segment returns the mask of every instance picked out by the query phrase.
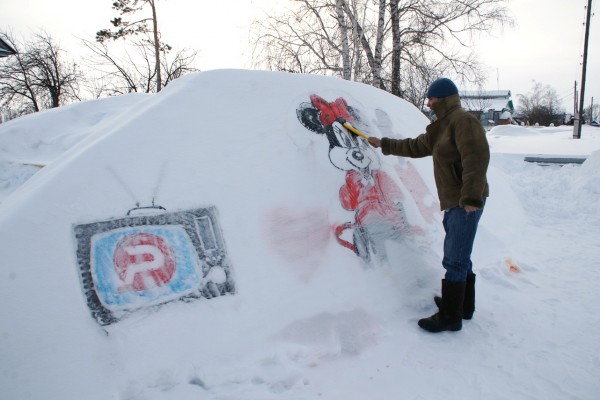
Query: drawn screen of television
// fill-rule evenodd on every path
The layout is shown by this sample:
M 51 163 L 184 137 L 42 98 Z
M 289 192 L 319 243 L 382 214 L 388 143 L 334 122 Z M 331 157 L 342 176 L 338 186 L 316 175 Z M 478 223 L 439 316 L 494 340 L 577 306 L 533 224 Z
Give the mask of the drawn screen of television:
M 118 321 L 134 311 L 151 308 L 175 300 L 190 301 L 203 298 L 208 299 L 222 295 L 235 293 L 235 287 L 223 237 L 215 207 L 209 207 L 190 210 L 150 215 L 137 215 L 77 225 L 73 229 L 77 244 L 77 259 L 82 287 L 92 316 L 102 325 L 108 325 Z

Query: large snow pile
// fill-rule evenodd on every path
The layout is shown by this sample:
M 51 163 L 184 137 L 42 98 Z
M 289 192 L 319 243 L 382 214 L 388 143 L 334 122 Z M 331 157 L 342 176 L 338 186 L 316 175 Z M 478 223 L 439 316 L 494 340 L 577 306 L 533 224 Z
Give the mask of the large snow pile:
M 416 319 L 434 313 L 433 297 L 443 274 L 440 264 L 443 232 L 429 159 L 410 160 L 383 156 L 334 121 L 341 116 L 368 135 L 406 137 L 422 132 L 428 121 L 414 106 L 370 86 L 325 77 L 231 70 L 199 73 L 180 78 L 155 96 L 131 96 L 87 102 L 0 125 L 1 157 L 6 188 L 0 208 L 0 252 L 3 256 L 0 279 L 0 385 L 6 399 L 372 399 L 409 398 L 502 399 L 506 398 L 593 399 L 600 388 L 596 375 L 600 351 L 594 332 L 600 327 L 594 293 L 598 283 L 598 244 L 587 236 L 565 251 L 564 233 L 574 234 L 584 223 L 590 237 L 598 237 L 597 206 L 585 208 L 576 225 L 551 205 L 547 207 L 532 192 L 543 179 L 563 185 L 556 202 L 573 195 L 597 200 L 597 152 L 582 166 L 543 169 L 511 154 L 495 155 L 489 174 L 492 195 L 484 213 L 474 256 L 478 280 L 478 312 L 459 334 L 430 335 L 416 327 Z M 491 149 L 524 135 L 492 135 Z M 16 180 L 22 164 L 48 165 Z M 569 216 L 579 211 L 567 206 Z
M 27 180 L 43 166 L 57 158 L 80 141 L 92 136 L 94 132 L 104 132 L 105 128 L 104 123 L 112 123 L 116 115 L 127 110 L 149 96 L 135 93 L 116 97 L 78 103 L 25 116 L 0 125 L 1 144 L 0 151 L 0 201 Z

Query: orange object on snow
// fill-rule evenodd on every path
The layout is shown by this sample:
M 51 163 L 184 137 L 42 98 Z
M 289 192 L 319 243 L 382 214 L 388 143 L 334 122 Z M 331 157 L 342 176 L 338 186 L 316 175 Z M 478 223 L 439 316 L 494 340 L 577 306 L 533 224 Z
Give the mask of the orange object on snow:
M 505 260 L 505 262 L 508 266 L 509 267 L 509 271 L 514 272 L 520 272 L 522 271 L 520 267 L 514 263 L 512 262 L 513 261 L 509 258 Z

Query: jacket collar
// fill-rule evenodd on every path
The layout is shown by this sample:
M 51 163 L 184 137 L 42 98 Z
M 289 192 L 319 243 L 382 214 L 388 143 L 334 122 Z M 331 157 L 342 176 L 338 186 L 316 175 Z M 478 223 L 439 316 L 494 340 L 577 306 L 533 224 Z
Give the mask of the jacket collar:
M 458 94 L 455 94 L 441 99 L 432 106 L 433 109 L 438 119 L 440 119 L 444 117 L 452 111 L 457 108 L 461 108 L 461 103 L 460 98 Z

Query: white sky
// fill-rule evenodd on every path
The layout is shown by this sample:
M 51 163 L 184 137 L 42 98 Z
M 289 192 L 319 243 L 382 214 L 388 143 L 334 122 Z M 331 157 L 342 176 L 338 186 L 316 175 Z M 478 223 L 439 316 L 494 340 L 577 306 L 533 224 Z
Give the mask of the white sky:
M 532 87 L 534 80 L 551 86 L 558 92 L 568 112 L 573 108 L 573 89 L 575 81 L 581 82 L 585 11 L 587 0 L 509 0 L 508 5 L 516 21 L 515 26 L 481 37 L 478 49 L 482 60 L 488 67 L 488 80 L 485 86 L 490 89 L 510 89 L 516 101 L 518 93 L 526 94 Z M 179 48 L 188 47 L 199 51 L 197 63 L 201 70 L 221 68 L 248 68 L 251 50 L 248 44 L 249 21 L 261 15 L 262 10 L 272 10 L 285 4 L 285 0 L 230 0 L 226 1 L 160 0 L 157 4 L 163 36 L 166 42 Z M 109 20 L 118 14 L 111 9 L 112 0 L 87 0 L 83 2 L 76 0 L 1 0 L 0 5 L 0 30 L 12 29 L 16 35 L 25 34 L 44 28 L 67 49 L 79 49 L 77 37 L 93 39 L 97 30 L 110 27 Z M 598 18 L 592 17 L 586 84 L 586 106 L 595 95 L 595 103 L 600 102 L 600 63 Z M 593 11 L 599 9 L 594 2 Z

